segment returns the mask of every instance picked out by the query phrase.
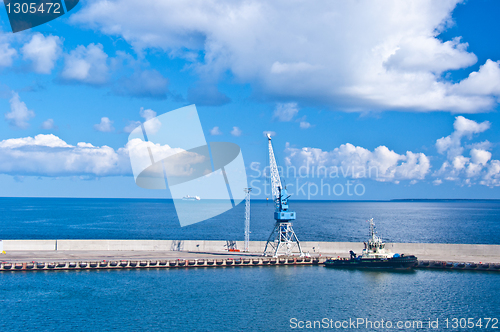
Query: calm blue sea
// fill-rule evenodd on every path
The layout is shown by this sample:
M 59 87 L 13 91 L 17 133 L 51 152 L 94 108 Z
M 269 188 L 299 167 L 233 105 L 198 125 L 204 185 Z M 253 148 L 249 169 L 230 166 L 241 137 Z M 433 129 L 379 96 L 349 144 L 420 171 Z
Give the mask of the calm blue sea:
M 334 270 L 316 266 L 210 268 L 90 271 L 9 272 L 0 274 L 0 331 L 7 331 L 213 331 L 271 331 L 312 330 L 295 328 L 293 323 L 327 319 L 340 322 L 361 318 L 372 322 L 391 321 L 393 329 L 373 328 L 363 325 L 343 331 L 390 331 L 397 330 L 416 331 L 416 328 L 396 329 L 397 322 L 422 321 L 428 331 L 428 321 L 438 321 L 439 325 L 434 331 L 498 331 L 499 323 L 497 329 L 485 328 L 485 318 L 500 318 L 500 301 L 498 286 L 500 275 L 494 272 L 446 271 L 382 272 Z M 483 328 L 451 328 L 453 318 L 473 319 L 475 326 L 481 317 Z M 445 318 L 451 323 L 446 330 Z M 328 328 L 315 330 L 341 330 Z
M 223 214 L 206 221 L 185 227 L 180 227 L 172 200 L 144 199 L 84 199 L 62 198 L 0 198 L 0 239 L 166 239 L 244 240 L 244 203 Z M 292 201 L 289 207 L 298 214 L 293 226 L 301 241 L 365 241 L 368 231 L 366 220 L 374 217 L 379 235 L 387 242 L 473 243 L 478 244 L 500 244 L 500 201 L 383 202 Z M 273 215 L 274 207 L 270 202 L 253 200 L 251 206 L 251 240 L 266 240 L 274 225 Z M 192 204 L 211 204 L 201 200 Z
M 334 270 L 316 266 L 289 266 L 285 267 L 210 268 L 88 271 L 0 272 L 0 331 L 295 331 L 299 330 L 390 331 L 398 330 L 469 331 L 498 331 L 500 324 L 494 322 L 500 318 L 500 274 L 492 272 L 416 270 L 411 272 Z M 205 222 L 182 228 L 176 219 L 172 202 L 165 200 L 14 198 L 0 198 L 0 239 L 200 239 L 243 240 L 244 205 Z M 289 204 L 299 215 L 294 227 L 301 240 L 339 241 L 363 241 L 367 233 L 365 220 L 372 217 L 376 220 L 379 232 L 386 241 L 500 244 L 500 203 L 492 201 L 418 202 L 330 202 L 294 201 Z M 265 240 L 273 226 L 273 207 L 265 202 L 253 201 L 252 206 L 251 240 Z M 335 328 L 335 323 L 346 325 L 350 320 L 361 324 L 343 329 Z M 308 322 L 320 321 L 323 328 L 306 329 Z M 438 324 L 437 328 L 429 329 L 429 321 Z M 424 328 L 416 328 L 419 321 Z

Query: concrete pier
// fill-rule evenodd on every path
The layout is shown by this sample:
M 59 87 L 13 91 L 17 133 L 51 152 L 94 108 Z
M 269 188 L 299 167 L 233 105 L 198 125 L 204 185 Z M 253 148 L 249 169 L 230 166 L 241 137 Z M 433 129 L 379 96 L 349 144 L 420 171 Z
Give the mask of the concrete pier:
M 300 242 L 303 249 L 311 258 L 285 257 L 277 259 L 261 257 L 265 245 L 265 241 L 251 241 L 249 253 L 235 252 L 228 252 L 225 241 L 189 240 L 3 240 L 3 249 L 7 253 L 0 256 L 0 271 L 5 271 L 90 269 L 186 267 L 221 266 L 305 265 L 320 264 L 328 257 L 347 257 L 350 249 L 360 254 L 364 243 L 338 242 Z M 417 268 L 458 269 L 500 271 L 500 245 L 450 244 L 406 243 L 387 243 L 386 247 L 395 252 L 402 254 L 412 254 L 418 257 L 419 261 Z M 243 248 L 243 241 L 237 241 L 237 248 Z

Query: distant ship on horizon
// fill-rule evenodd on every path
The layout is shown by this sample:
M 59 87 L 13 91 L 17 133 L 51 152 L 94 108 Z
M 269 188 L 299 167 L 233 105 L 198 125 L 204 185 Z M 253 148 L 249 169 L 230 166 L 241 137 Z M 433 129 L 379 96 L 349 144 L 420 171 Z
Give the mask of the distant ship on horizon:
M 196 201 L 194 200 L 199 201 L 201 198 L 198 196 L 191 196 L 187 195 L 182 198 L 183 200 Z

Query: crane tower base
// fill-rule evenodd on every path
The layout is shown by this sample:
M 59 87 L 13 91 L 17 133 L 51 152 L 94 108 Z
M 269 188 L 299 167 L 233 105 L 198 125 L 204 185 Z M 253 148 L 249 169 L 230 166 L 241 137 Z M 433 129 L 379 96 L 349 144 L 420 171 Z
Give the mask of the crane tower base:
M 291 222 L 283 222 L 277 221 L 272 232 L 267 241 L 266 246 L 264 252 L 264 256 L 268 256 L 277 257 L 281 255 L 289 256 L 294 254 L 294 253 L 298 254 L 302 257 L 304 254 L 301 248 L 300 243 L 293 229 Z

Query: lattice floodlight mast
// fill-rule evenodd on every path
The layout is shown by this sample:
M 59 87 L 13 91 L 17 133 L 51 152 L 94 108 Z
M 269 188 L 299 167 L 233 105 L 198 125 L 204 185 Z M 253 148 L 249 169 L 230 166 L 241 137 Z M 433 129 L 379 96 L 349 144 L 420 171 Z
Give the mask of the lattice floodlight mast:
M 280 255 L 292 255 L 296 246 L 301 257 L 304 255 L 301 249 L 300 243 L 293 229 L 291 220 L 295 220 L 296 216 L 295 212 L 289 211 L 287 201 L 290 196 L 288 194 L 286 188 L 283 188 L 281 181 L 272 146 L 270 134 L 267 134 L 269 151 L 270 173 L 273 200 L 275 203 L 275 208 L 274 217 L 276 221 L 274 228 L 267 241 L 263 255 L 277 257 Z
M 246 194 L 245 218 L 245 233 L 244 231 L 245 238 L 244 247 L 244 251 L 249 252 L 249 246 L 250 226 L 250 193 L 252 189 L 253 188 L 245 188 L 244 190 Z

